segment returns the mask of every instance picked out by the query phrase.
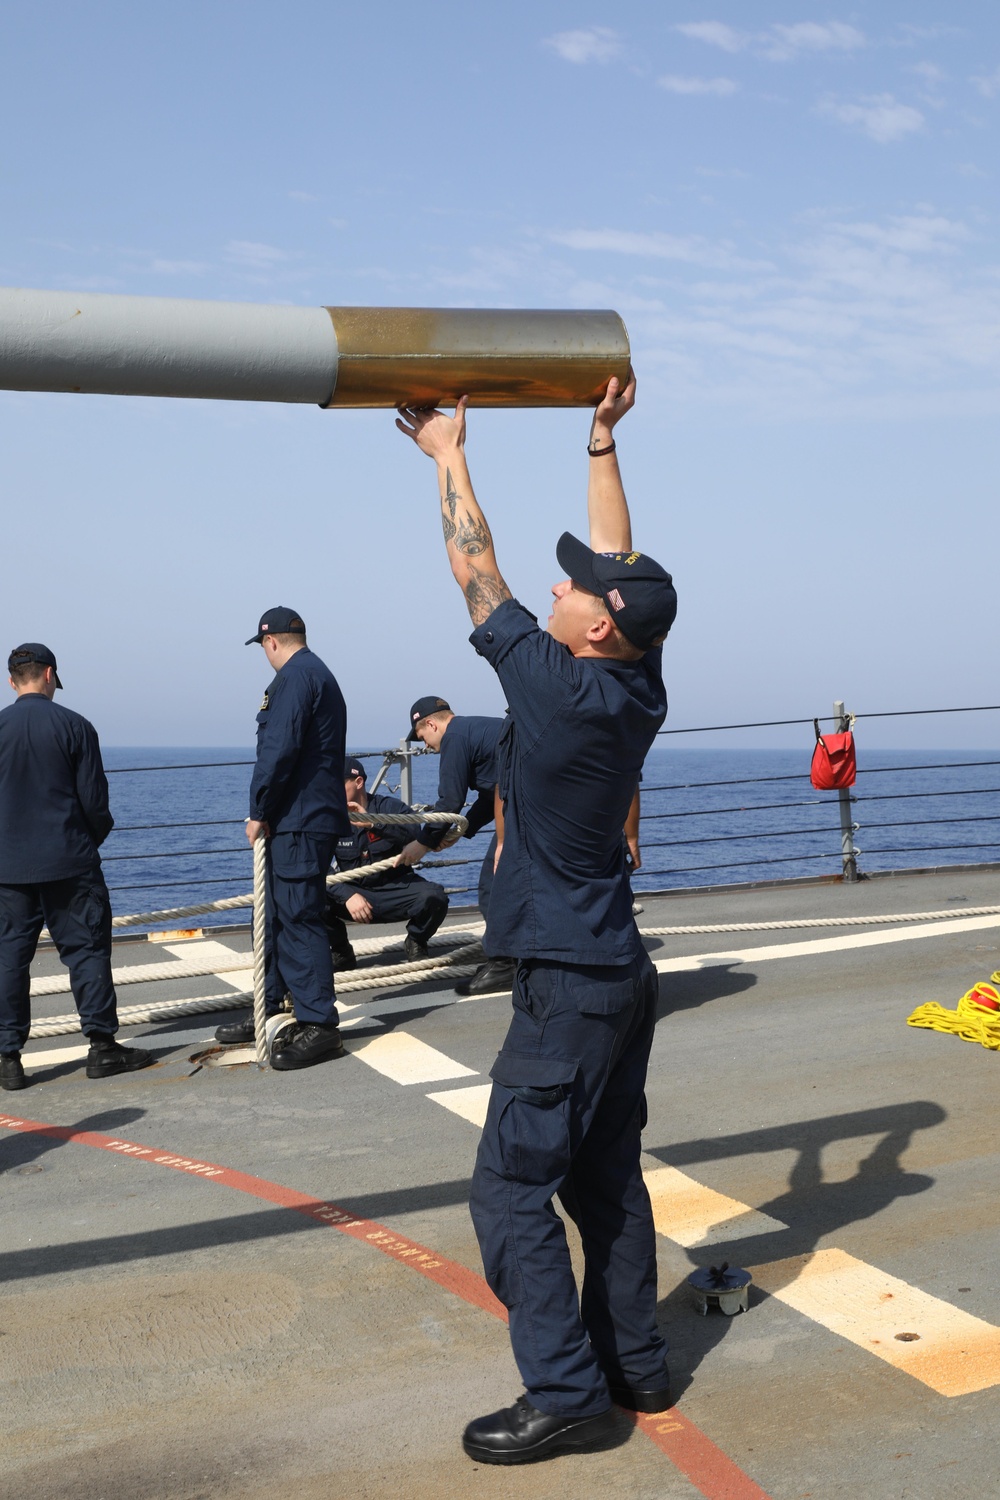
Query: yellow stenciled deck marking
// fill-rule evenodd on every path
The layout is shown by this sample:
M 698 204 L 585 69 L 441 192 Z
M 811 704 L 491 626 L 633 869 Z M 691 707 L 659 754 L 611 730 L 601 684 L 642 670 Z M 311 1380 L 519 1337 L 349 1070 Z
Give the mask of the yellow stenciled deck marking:
M 673 1167 L 658 1165 L 644 1170 L 644 1178 L 650 1197 L 656 1231 L 684 1247 L 714 1243 L 786 1229 L 783 1223 L 747 1205 L 705 1186 Z
M 948 1398 L 1000 1385 L 1000 1329 L 840 1250 L 829 1249 L 752 1268 L 754 1282 L 791 1307 Z M 899 1334 L 918 1334 L 912 1341 L 898 1338 Z

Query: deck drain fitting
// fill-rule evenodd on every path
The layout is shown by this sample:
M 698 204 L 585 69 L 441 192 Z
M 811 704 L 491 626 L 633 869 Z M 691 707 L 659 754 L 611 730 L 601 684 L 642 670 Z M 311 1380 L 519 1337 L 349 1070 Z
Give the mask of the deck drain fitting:
M 689 1275 L 688 1282 L 693 1291 L 695 1312 L 706 1317 L 710 1308 L 715 1307 L 727 1317 L 748 1310 L 751 1275 L 745 1270 L 729 1266 L 727 1261 L 720 1266 L 698 1269 Z
M 214 1045 L 190 1055 L 189 1061 L 199 1066 L 216 1067 L 226 1067 L 256 1064 L 256 1045 L 252 1042 L 248 1045 Z M 266 1035 L 269 1054 L 273 1050 L 276 1036 L 286 1027 L 294 1023 L 294 1016 L 281 1012 L 266 1019 Z
M 918 1333 L 912 1332 L 902 1332 L 897 1334 L 893 1337 L 897 1340 L 907 1342 L 918 1341 L 921 1337 Z

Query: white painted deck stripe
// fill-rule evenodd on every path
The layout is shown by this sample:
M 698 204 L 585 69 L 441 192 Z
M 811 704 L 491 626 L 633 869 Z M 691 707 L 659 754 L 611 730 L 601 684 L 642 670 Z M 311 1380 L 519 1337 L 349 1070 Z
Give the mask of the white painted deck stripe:
M 395 1031 L 383 1036 L 378 1037 L 351 1051 L 353 1055 L 395 1082 L 405 1085 L 433 1082 L 466 1076 L 477 1076 L 476 1071 L 459 1063 L 405 1031 Z
M 239 952 L 215 940 L 205 939 L 201 940 L 189 940 L 176 944 L 162 944 L 163 950 L 179 958 L 208 965 L 215 961 L 230 963 Z M 247 954 L 248 965 L 247 969 L 231 970 L 213 976 L 226 985 L 241 991 L 253 990 L 252 955 Z
M 682 972 L 737 963 L 757 963 L 776 959 L 809 956 L 911 941 L 957 933 L 972 932 L 1000 926 L 1000 915 L 952 921 L 944 921 L 884 931 L 869 931 L 808 941 L 772 944 L 749 948 L 712 952 L 653 961 L 658 973 Z
M 655 1227 L 658 1233 L 685 1247 L 708 1245 L 780 1230 L 788 1227 L 764 1213 L 701 1184 L 672 1166 L 657 1165 L 644 1170 L 644 1179 L 650 1195 Z
M 480 1084 L 441 1092 L 429 1093 L 427 1098 L 441 1105 L 480 1129 L 485 1124 L 487 1109 L 493 1084 Z
M 755 1283 L 801 1313 L 947 1397 L 961 1396 L 1000 1384 L 1000 1329 L 979 1319 L 835 1248 L 751 1268 Z M 901 1340 L 899 1334 L 918 1334 L 916 1341 Z
M 25 1071 L 57 1065 L 73 1061 L 84 1061 L 89 1050 L 89 1044 L 77 1044 L 30 1052 L 22 1052 L 21 1061 Z

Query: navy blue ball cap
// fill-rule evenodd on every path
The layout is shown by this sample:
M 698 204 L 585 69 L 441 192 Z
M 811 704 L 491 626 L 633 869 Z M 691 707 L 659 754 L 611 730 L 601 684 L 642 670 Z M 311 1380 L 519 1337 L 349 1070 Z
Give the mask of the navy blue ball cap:
M 367 781 L 368 777 L 368 773 L 358 759 L 356 755 L 349 755 L 344 762 L 344 781 L 353 781 L 356 776 L 360 776 L 362 781 Z
M 415 727 L 419 721 L 438 712 L 451 712 L 450 705 L 440 696 L 428 695 L 417 700 L 412 705 L 410 711 L 410 727 L 406 739 L 414 742 L 417 738 Z
M 629 642 L 639 650 L 645 651 L 663 641 L 675 619 L 677 608 L 677 598 L 670 574 L 649 556 L 636 552 L 597 553 L 567 532 L 562 535 L 556 549 L 558 562 L 569 578 L 583 589 L 602 598 L 614 623 Z
M 8 672 L 12 673 L 14 668 L 34 663 L 44 666 L 51 667 L 55 675 L 55 685 L 57 689 L 62 689 L 62 684 L 58 675 L 56 658 L 52 651 L 43 644 L 29 642 L 12 649 L 8 659 Z
M 265 634 L 306 634 L 306 627 L 298 612 L 287 607 L 279 606 L 265 612 L 261 617 L 257 634 L 251 637 L 245 644 L 261 643 Z

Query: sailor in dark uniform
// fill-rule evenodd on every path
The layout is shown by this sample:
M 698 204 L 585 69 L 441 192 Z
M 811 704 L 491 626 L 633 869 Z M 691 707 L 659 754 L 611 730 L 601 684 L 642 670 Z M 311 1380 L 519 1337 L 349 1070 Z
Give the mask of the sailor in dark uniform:
M 457 716 L 443 698 L 427 695 L 411 705 L 408 740 L 418 740 L 440 756 L 438 799 L 431 810 L 461 812 L 470 792 L 478 794 L 468 812 L 466 838 L 471 838 L 495 819 L 496 749 L 504 721 L 501 717 Z M 481 964 L 470 978 L 460 981 L 454 988 L 460 995 L 479 995 L 511 989 L 515 966 L 512 960 L 500 955 Z M 403 849 L 400 861 L 416 865 L 428 853 L 441 847 L 448 830 L 440 825 L 425 825 Z M 481 915 L 487 920 L 498 840 L 495 833 L 483 859 L 478 882 L 478 902 Z
M 111 967 L 111 907 L 98 850 L 114 826 L 97 733 L 88 720 L 54 702 L 54 692 L 61 688 L 55 655 L 41 643 L 26 643 L 9 654 L 8 669 L 17 700 L 0 714 L 0 1088 L 18 1090 L 28 1085 L 19 1054 L 30 1033 L 30 965 L 44 923 L 68 971 L 82 1030 L 90 1042 L 86 1065 L 87 1078 L 102 1078 L 148 1066 L 156 1060 L 151 1052 L 117 1044 L 118 1017 Z
M 484 947 L 518 957 L 511 1025 L 492 1072 L 493 1086 L 469 1201 L 489 1284 L 509 1311 L 510 1336 L 526 1392 L 513 1406 L 468 1424 L 462 1442 L 474 1460 L 509 1464 L 613 1440 L 612 1400 L 636 1410 L 660 1411 L 671 1403 L 663 1340 L 657 1330 L 655 1233 L 640 1166 L 645 1076 L 655 1020 L 656 975 L 634 926 L 621 835 L 644 759 L 667 712 L 659 649 L 677 610 L 671 577 L 653 560 L 635 550 L 611 431 L 634 402 L 634 379 L 622 392 L 612 379 L 591 428 L 588 502 L 591 547 L 564 533 L 556 552 L 567 578 L 553 587 L 555 601 L 546 631 L 512 596 L 499 571 L 488 526 L 475 498 L 464 453 L 465 400 L 459 401 L 454 420 L 439 412 L 403 409 L 396 424 L 436 461 L 448 558 L 476 627 L 470 640 L 497 672 L 510 710 L 497 758 L 505 825 Z M 551 1202 L 556 1194 L 580 1228 L 586 1267 L 581 1295 L 575 1285 L 564 1227 Z
M 328 889 L 326 923 L 337 971 L 354 967 L 356 960 L 347 936 L 345 921 L 368 923 L 405 921 L 407 933 L 404 946 L 407 959 L 416 960 L 428 957 L 427 943 L 444 920 L 448 907 L 448 897 L 442 886 L 420 877 L 406 864 L 370 876 L 357 883 L 338 883 Z M 350 832 L 338 839 L 335 851 L 337 868 L 345 872 L 395 857 L 409 840 L 410 828 L 405 825 L 351 826 Z M 344 788 L 350 810 L 375 815 L 408 813 L 413 810 L 400 799 L 381 793 L 367 794 L 364 764 L 352 757 L 344 762 Z
M 257 632 L 246 644 L 260 643 L 276 675 L 266 691 L 257 719 L 257 759 L 251 782 L 247 837 L 252 845 L 260 835 L 268 839 L 267 878 L 266 1008 L 268 1015 L 279 1013 L 286 992 L 291 993 L 297 1025 L 282 1031 L 270 1064 L 278 1070 L 290 1070 L 344 1055 L 334 998 L 332 965 L 324 921 L 326 880 L 337 838 L 350 831 L 342 775 L 346 729 L 346 707 L 337 681 L 321 659 L 308 648 L 304 623 L 296 611 L 279 606 L 262 615 Z M 253 1015 L 217 1028 L 216 1039 L 226 1043 L 253 1040 Z

